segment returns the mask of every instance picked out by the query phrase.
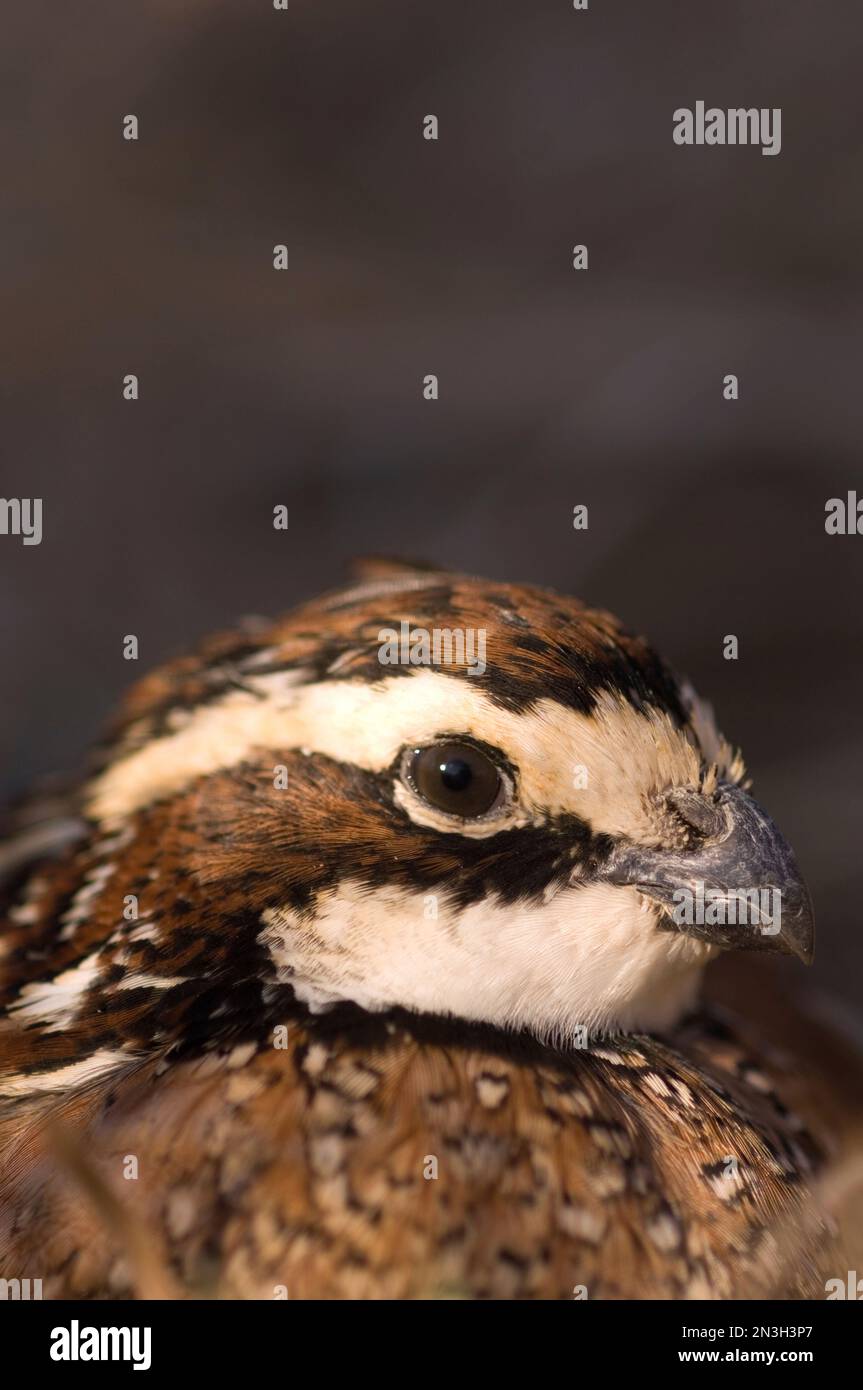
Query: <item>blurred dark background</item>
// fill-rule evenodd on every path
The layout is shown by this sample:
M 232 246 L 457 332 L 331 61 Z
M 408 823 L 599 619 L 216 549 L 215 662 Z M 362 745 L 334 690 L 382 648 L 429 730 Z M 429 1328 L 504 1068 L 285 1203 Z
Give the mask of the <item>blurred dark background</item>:
M 3 184 L 3 496 L 44 498 L 42 546 L 0 536 L 0 795 L 16 795 L 38 774 L 77 767 L 120 692 L 140 671 L 245 612 L 273 613 L 338 582 L 355 553 L 415 554 L 455 568 L 556 586 L 613 610 L 643 633 L 714 702 L 727 735 L 743 747 L 761 799 L 794 843 L 815 897 L 820 937 L 814 980 L 859 1001 L 861 990 L 862 538 L 825 535 L 825 500 L 860 489 L 863 14 L 858 0 L 699 3 L 596 0 L 581 14 L 566 0 L 292 0 L 285 14 L 265 0 L 97 0 L 71 7 L 30 0 L 6 13 L 0 71 Z M 771 159 L 754 148 L 679 148 L 672 142 L 672 111 L 701 99 L 718 106 L 782 107 L 782 154 Z M 123 634 L 140 636 L 140 664 L 122 661 Z M 590 506 L 590 530 L 572 531 L 573 504 Z M 589 245 L 589 272 L 570 268 L 575 242 Z M 122 399 L 124 374 L 140 376 L 140 401 Z M 440 401 L 422 399 L 424 374 L 440 376 Z M 739 375 L 740 401 L 723 401 L 722 377 Z M 290 531 L 272 530 L 275 504 L 290 506 Z M 421 139 L 425 113 L 440 118 L 439 142 Z M 288 244 L 290 270 L 272 270 L 274 244 Z M 740 660 L 722 660 L 724 634 L 739 636 Z M 138 143 L 121 139 L 127 112 L 140 118 Z

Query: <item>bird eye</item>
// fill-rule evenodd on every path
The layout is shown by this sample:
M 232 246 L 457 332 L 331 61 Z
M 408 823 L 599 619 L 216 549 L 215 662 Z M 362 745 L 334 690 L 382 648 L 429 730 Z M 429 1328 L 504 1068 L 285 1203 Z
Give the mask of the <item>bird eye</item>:
M 467 819 L 481 817 L 495 807 L 504 790 L 504 782 L 498 769 L 488 756 L 470 745 L 456 742 L 443 742 L 409 753 L 407 760 L 407 777 L 417 793 L 433 807 L 448 814 Z

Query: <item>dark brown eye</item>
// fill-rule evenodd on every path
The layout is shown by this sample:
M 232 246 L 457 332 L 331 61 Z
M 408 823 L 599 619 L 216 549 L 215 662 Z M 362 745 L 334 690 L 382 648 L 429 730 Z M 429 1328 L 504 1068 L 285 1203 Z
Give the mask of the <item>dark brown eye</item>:
M 480 817 L 492 809 L 502 793 L 503 781 L 495 764 L 484 754 L 472 746 L 456 742 L 445 742 L 414 751 L 408 761 L 408 777 L 418 794 L 432 806 L 449 814 L 465 818 Z

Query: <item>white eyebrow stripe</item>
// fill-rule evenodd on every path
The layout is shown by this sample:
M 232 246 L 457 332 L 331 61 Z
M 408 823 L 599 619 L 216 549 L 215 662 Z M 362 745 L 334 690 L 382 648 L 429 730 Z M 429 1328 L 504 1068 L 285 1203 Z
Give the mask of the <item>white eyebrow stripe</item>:
M 458 679 L 424 669 L 408 675 L 389 676 L 373 684 L 363 681 L 327 681 L 296 687 L 287 686 L 281 673 L 254 679 L 255 695 L 238 690 L 198 710 L 180 730 L 159 738 L 107 768 L 89 789 L 88 810 L 98 819 L 121 817 L 185 786 L 198 777 L 240 764 L 256 749 L 293 750 L 320 754 L 376 772 L 389 766 L 406 741 L 433 737 L 442 729 L 465 728 L 479 721 L 487 722 L 493 710 L 490 701 Z
M 66 1066 L 42 1072 L 19 1073 L 5 1078 L 0 1077 L 0 1098 L 19 1097 L 69 1088 L 103 1076 L 123 1064 L 128 1064 L 135 1060 L 131 1054 L 116 1051 L 100 1050 L 83 1059 Z
M 543 814 L 573 813 L 589 821 L 595 832 L 637 834 L 646 826 L 642 795 L 657 785 L 685 784 L 697 778 L 701 759 L 684 734 L 659 710 L 638 711 L 625 699 L 604 691 L 590 716 L 545 698 L 526 711 L 514 712 L 498 706 L 467 680 L 424 668 L 375 681 L 328 681 L 291 688 L 277 674 L 256 680 L 257 696 L 234 690 L 217 702 L 201 707 L 181 729 L 155 740 L 109 766 L 88 788 L 88 811 L 95 819 L 113 822 L 189 786 L 195 779 L 237 766 L 261 750 L 290 751 L 321 755 L 374 772 L 385 772 L 405 746 L 430 742 L 443 733 L 464 733 L 503 750 L 519 768 L 519 796 L 525 807 Z M 588 769 L 588 786 L 574 787 L 576 766 Z
M 8 1006 L 9 1018 L 42 1023 L 46 1032 L 63 1031 L 73 1020 L 88 991 L 100 979 L 101 965 L 98 948 L 88 956 L 50 979 L 27 982 Z

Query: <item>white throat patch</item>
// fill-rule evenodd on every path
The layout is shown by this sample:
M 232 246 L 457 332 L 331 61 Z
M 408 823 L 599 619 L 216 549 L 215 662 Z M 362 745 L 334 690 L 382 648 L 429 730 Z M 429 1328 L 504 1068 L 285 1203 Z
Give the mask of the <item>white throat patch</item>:
M 511 1029 L 528 1029 L 544 1040 L 578 1046 L 581 1028 L 591 1037 L 611 1031 L 660 1030 L 671 1026 L 695 999 L 702 970 L 713 949 L 691 938 L 657 929 L 652 911 L 643 909 L 635 889 L 598 885 L 559 889 L 540 905 L 508 904 L 487 900 L 459 909 L 447 903 L 444 896 L 391 887 L 370 893 L 358 883 L 345 882 L 319 897 L 315 916 L 282 908 L 264 912 L 261 938 L 280 976 L 314 1011 L 347 999 L 373 1012 L 399 1006 L 425 1013 L 449 1015 Z

